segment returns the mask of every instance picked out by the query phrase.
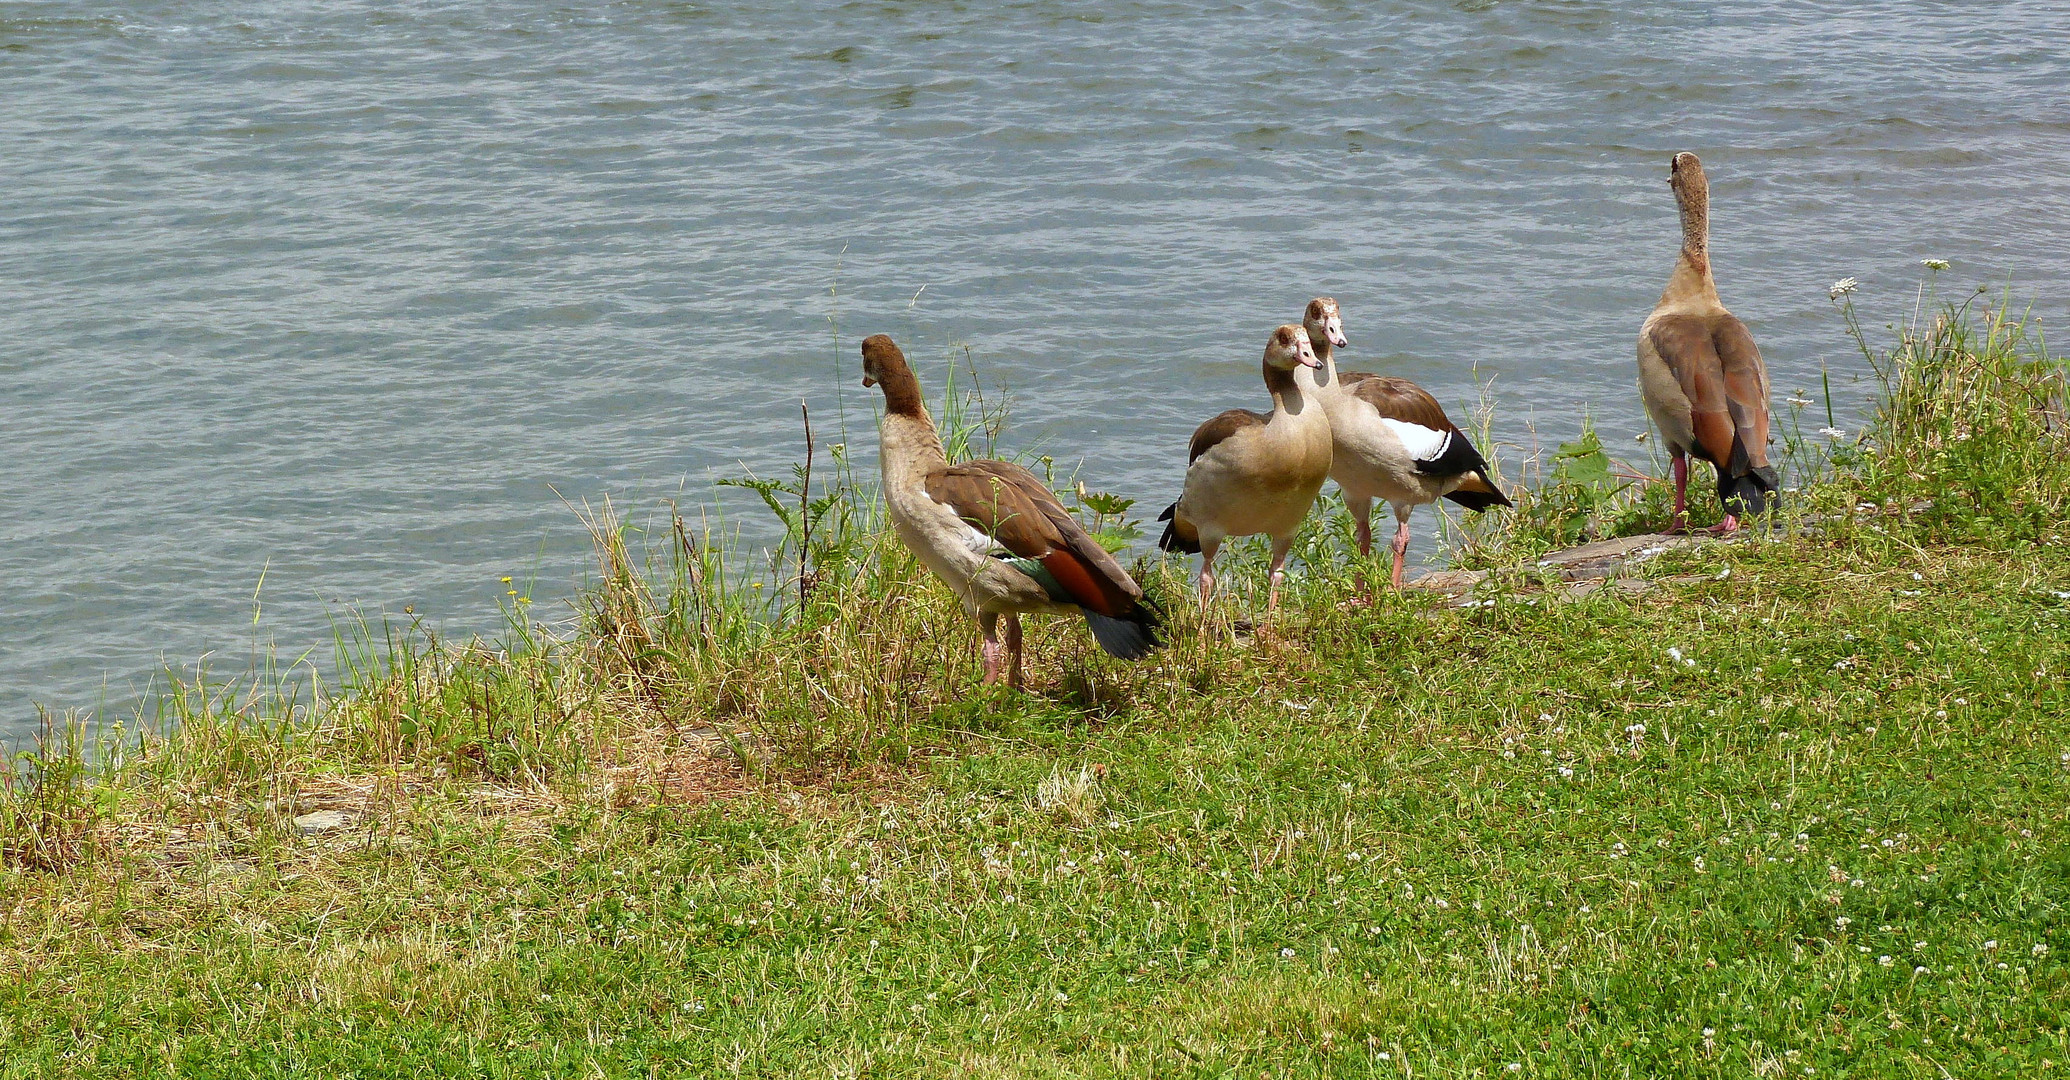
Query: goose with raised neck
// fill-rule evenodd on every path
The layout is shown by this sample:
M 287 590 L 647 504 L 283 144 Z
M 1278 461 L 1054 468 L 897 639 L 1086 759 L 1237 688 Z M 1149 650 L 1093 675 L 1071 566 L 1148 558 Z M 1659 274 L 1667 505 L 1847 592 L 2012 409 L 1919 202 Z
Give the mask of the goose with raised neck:
M 1428 392 L 1409 380 L 1360 372 L 1338 372 L 1333 350 L 1348 345 L 1337 300 L 1318 296 L 1305 307 L 1302 325 L 1323 367 L 1314 374 L 1314 392 L 1328 415 L 1333 436 L 1331 476 L 1337 483 L 1353 516 L 1360 553 L 1370 558 L 1372 546 L 1371 512 L 1375 499 L 1388 503 L 1396 518 L 1390 579 L 1397 589 L 1404 585 L 1404 564 L 1410 537 L 1410 517 L 1416 507 L 1448 499 L 1473 511 L 1512 504 L 1490 477 L 1486 460 Z
M 1263 377 L 1273 405 L 1268 413 L 1237 409 L 1224 412 L 1198 426 L 1189 444 L 1189 463 L 1181 496 L 1159 516 L 1168 523 L 1158 543 L 1162 550 L 1203 555 L 1197 582 L 1202 605 L 1209 603 L 1217 585 L 1212 563 L 1225 538 L 1266 533 L 1271 539 L 1268 612 L 1276 612 L 1284 565 L 1296 530 L 1315 500 L 1331 464 L 1331 439 L 1327 415 L 1293 372 L 1320 365 L 1302 327 L 1289 324 L 1274 329 L 1263 355 Z
M 1691 454 L 1712 464 L 1724 517 L 1714 531 L 1729 534 L 1740 527 L 1740 516 L 1764 513 L 1779 479 L 1768 458 L 1769 386 L 1764 362 L 1747 327 L 1721 304 L 1713 275 L 1709 238 L 1709 188 L 1703 166 L 1695 154 L 1683 152 L 1672 157 L 1669 182 L 1678 202 L 1682 239 L 1680 251 L 1660 299 L 1642 327 L 1637 346 L 1640 390 L 1648 415 L 1669 450 L 1674 487 L 1672 533 L 1686 529 L 1688 459 Z
M 923 399 L 919 382 L 893 339 L 879 333 L 862 342 L 864 387 L 881 386 L 886 408 L 879 428 L 884 498 L 897 536 L 948 587 L 981 625 L 984 682 L 1021 686 L 1022 636 L 1020 613 L 1082 614 L 1103 650 L 1121 659 L 1138 660 L 1162 644 L 1160 611 L 1115 559 L 1085 532 L 1044 482 L 1022 466 L 992 459 L 950 463 Z

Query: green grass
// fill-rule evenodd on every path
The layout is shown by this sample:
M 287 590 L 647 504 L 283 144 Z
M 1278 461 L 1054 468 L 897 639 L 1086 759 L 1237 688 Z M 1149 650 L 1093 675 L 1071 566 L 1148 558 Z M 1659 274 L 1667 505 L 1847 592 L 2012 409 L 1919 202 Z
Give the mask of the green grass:
M 1239 569 L 1232 605 L 1202 626 L 1182 614 L 1172 648 L 1140 666 L 1111 663 L 1068 621 L 1031 625 L 1031 694 L 979 688 L 972 628 L 865 512 L 816 532 L 801 604 L 793 550 L 759 589 L 694 531 L 666 523 L 650 544 L 598 513 L 599 577 L 573 630 L 539 626 L 520 603 L 501 647 L 382 637 L 361 644 L 351 686 L 286 702 L 253 685 L 183 687 L 165 727 L 87 752 L 64 732 L 18 768 L 0 812 L 0 1076 L 192 1076 L 2028 1076 L 2070 1066 L 2070 693 L 2070 558 L 2065 557 L 2060 374 L 2032 345 L 1976 335 L 1897 357 L 1893 387 L 1939 355 L 1945 392 L 1902 399 L 1841 460 L 1807 477 L 1785 537 L 1672 552 L 1645 566 L 1655 588 L 1571 597 L 1512 573 L 1463 610 L 1414 594 L 1350 606 L 1340 521 L 1318 522 L 1282 623 L 1266 638 L 1231 632 L 1232 611 L 1258 602 L 1255 560 Z M 303 838 L 285 820 L 315 806 L 356 811 L 351 828 Z M 1159 589 L 1182 586 L 1177 565 L 1150 572 Z

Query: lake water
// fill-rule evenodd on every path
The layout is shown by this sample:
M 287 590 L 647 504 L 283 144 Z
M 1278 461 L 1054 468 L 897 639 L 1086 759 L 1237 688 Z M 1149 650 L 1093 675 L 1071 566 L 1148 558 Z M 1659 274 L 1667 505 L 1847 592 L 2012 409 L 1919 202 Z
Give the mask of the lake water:
M 451 633 L 495 628 L 503 576 L 534 577 L 542 615 L 582 579 L 585 544 L 569 501 L 608 495 L 638 513 L 747 469 L 771 474 L 799 456 L 798 403 L 810 401 L 824 442 L 846 424 L 867 469 L 875 447 L 855 342 L 877 330 L 900 337 L 933 389 L 957 344 L 1012 396 L 1007 446 L 1043 448 L 1153 511 L 1176 494 L 1191 426 L 1222 408 L 1261 401 L 1256 364 L 1268 331 L 1320 292 L 1340 298 L 1354 347 L 1346 365 L 1415 377 L 1456 410 L 1491 378 L 1508 458 L 1572 435 L 1590 410 L 1615 448 L 1644 426 L 1633 385 L 1633 338 L 1670 269 L 1678 237 L 1666 166 L 1673 150 L 1700 152 L 1714 183 L 1714 257 L 1725 300 L 1755 328 L 1781 394 L 1815 384 L 1821 362 L 1856 371 L 1825 287 L 1853 275 L 1872 326 L 1908 308 L 1923 256 L 1950 259 L 1944 290 L 2007 282 L 2057 326 L 2070 273 L 2070 6 L 2029 1 L 1994 5 L 1599 3 L 846 3 L 146 3 L 0 3 L 0 737 L 28 730 L 35 706 L 126 708 L 165 662 L 243 671 L 255 639 L 327 657 L 334 615 L 415 610 Z

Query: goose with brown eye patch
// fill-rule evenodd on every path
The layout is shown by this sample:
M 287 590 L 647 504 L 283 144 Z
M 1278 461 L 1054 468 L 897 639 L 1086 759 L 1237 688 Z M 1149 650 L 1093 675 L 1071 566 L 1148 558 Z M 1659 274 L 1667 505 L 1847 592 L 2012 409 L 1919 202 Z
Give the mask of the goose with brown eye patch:
M 1347 347 L 1339 306 L 1332 297 L 1317 297 L 1304 310 L 1303 327 L 1321 363 L 1320 372 L 1308 378 L 1309 387 L 1329 417 L 1334 443 L 1330 476 L 1338 483 L 1354 519 L 1360 553 L 1370 558 L 1372 545 L 1371 512 L 1375 499 L 1389 503 L 1398 521 L 1392 552 L 1391 582 L 1397 589 L 1403 585 L 1410 516 L 1415 507 L 1447 499 L 1475 511 L 1512 504 L 1489 477 L 1487 462 L 1428 392 L 1409 380 L 1360 372 L 1337 372 L 1334 349 Z
M 915 377 L 897 345 L 886 335 L 875 335 L 863 341 L 864 385 L 882 387 L 886 408 L 880 427 L 880 458 L 887 509 L 898 537 L 954 592 L 982 627 L 984 682 L 1021 686 L 1022 633 L 1019 618 L 1022 613 L 1082 614 L 1103 650 L 1121 659 L 1137 660 L 1161 645 L 1161 612 L 1106 550 L 1093 540 L 1042 480 L 1018 464 L 990 459 L 949 464 Z
M 1780 481 L 1769 461 L 1769 384 L 1764 362 L 1746 326 L 1720 303 L 1708 251 L 1709 193 L 1707 178 L 1696 155 L 1684 152 L 1671 159 L 1670 179 L 1681 217 L 1682 246 L 1665 291 L 1642 327 L 1637 350 L 1641 394 L 1649 416 L 1669 448 L 1675 492 L 1671 533 L 1685 530 L 1688 457 L 1692 454 L 1714 465 L 1717 493 L 1726 514 L 1713 531 L 1730 534 L 1740 526 L 1739 515 L 1761 515 Z
M 1276 328 L 1264 352 L 1263 376 L 1273 404 L 1269 413 L 1230 409 L 1197 428 L 1189 445 L 1189 463 L 1182 494 L 1159 518 L 1169 522 L 1158 543 L 1162 550 L 1203 555 L 1198 584 L 1202 605 L 1211 601 L 1216 583 L 1212 563 L 1225 538 L 1265 533 L 1272 539 L 1268 612 L 1276 612 L 1278 592 L 1284 576 L 1283 566 L 1298 526 L 1309 510 L 1331 466 L 1330 422 L 1319 405 L 1303 389 L 1294 372 L 1320 365 L 1302 327 L 1289 324 Z

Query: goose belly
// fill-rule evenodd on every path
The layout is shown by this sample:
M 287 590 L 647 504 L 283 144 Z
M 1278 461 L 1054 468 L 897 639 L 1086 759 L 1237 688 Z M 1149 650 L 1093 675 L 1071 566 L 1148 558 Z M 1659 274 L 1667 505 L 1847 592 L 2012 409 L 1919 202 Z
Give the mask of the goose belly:
M 1277 478 L 1239 471 L 1203 456 L 1189 471 L 1179 510 L 1205 536 L 1241 536 L 1263 533 L 1282 535 L 1293 532 L 1310 509 L 1322 485 L 1324 473 L 1317 470 L 1312 477 Z

